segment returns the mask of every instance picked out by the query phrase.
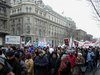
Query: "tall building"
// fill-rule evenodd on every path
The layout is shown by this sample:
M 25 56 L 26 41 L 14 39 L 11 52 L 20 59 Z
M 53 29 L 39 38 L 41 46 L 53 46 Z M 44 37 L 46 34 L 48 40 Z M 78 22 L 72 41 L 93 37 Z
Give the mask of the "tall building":
M 10 11 L 11 6 L 10 5 L 10 0 L 0 0 L 0 45 L 4 45 L 5 39 L 5 35 L 10 34 L 10 27 L 9 23 Z
M 67 37 L 68 36 L 68 32 L 67 29 L 70 28 L 69 20 L 68 20 L 64 17 L 55 12 L 50 6 L 44 4 L 42 0 L 11 0 L 12 9 L 11 10 L 11 15 L 10 13 L 11 17 L 10 21 L 11 29 L 11 35 L 18 35 L 22 37 L 22 41 L 28 42 L 30 40 L 32 42 L 38 42 L 36 41 L 41 42 L 39 41 L 43 42 L 47 42 L 45 43 L 49 44 L 53 46 L 60 44 L 64 43 L 63 42 L 63 39 Z M 76 27 L 75 23 L 73 23 L 75 27 L 76 29 Z M 72 27 L 72 24 L 71 25 Z

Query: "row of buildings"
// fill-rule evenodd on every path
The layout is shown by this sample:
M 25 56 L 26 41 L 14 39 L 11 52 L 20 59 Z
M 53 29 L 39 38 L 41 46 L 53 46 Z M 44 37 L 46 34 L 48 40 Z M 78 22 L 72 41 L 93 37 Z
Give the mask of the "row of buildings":
M 76 29 L 76 23 L 70 18 L 65 17 L 61 15 L 56 12 L 49 6 L 44 4 L 42 0 L 1 0 L 0 3 L 0 23 L 1 27 L 0 32 L 0 45 L 4 44 L 4 41 L 5 35 L 16 35 L 21 37 L 21 41 L 25 43 L 28 43 L 26 42 L 31 41 L 31 43 L 36 42 L 37 42 L 41 41 L 46 43 L 47 44 L 51 44 L 53 46 L 64 43 L 63 39 L 66 38 L 70 38 L 72 35 L 75 39 L 79 40 L 91 40 L 92 35 L 86 35 L 88 34 L 84 31 L 79 29 Z M 88 36 L 88 39 L 87 38 Z

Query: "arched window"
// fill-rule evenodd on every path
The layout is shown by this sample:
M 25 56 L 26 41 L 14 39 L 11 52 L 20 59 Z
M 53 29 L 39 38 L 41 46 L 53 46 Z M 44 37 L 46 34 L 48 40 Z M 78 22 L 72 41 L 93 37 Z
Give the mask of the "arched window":
M 39 36 L 41 36 L 41 29 L 39 29 Z
M 32 9 L 32 8 L 30 6 L 29 11 L 30 13 Z
M 14 6 L 16 1 L 17 0 L 13 0 Z
M 28 12 L 28 7 L 26 7 L 26 12 Z
M 30 34 L 30 26 L 27 26 L 27 33 Z

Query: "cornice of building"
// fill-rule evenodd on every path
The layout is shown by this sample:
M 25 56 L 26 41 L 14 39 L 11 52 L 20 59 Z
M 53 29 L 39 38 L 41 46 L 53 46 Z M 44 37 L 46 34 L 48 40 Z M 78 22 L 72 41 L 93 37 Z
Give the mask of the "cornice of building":
M 29 2 L 24 2 L 17 4 L 11 7 L 16 7 L 20 5 L 29 5 L 27 4 L 33 5 L 37 8 L 38 8 L 45 11 L 46 12 L 54 16 L 63 20 L 64 21 L 66 21 L 66 18 L 55 11 L 48 5 L 45 5 L 43 2 L 44 7 L 43 7 L 38 4 L 33 3 Z
M 18 14 L 14 14 L 9 16 L 12 18 L 18 16 L 29 15 L 33 15 L 43 19 L 47 22 L 48 21 L 52 23 L 54 23 L 58 26 L 66 28 L 64 27 L 66 27 L 70 28 L 67 26 L 65 26 L 55 22 L 50 20 L 46 18 L 41 16 L 34 13 L 20 13 Z

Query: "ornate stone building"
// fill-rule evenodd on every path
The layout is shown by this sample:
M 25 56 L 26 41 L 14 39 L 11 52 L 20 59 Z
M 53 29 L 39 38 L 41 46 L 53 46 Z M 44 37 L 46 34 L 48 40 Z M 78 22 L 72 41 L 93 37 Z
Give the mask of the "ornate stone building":
M 10 0 L 0 0 L 0 45 L 3 45 L 5 40 L 5 35 L 10 34 L 10 27 L 9 23 L 10 11 L 11 6 L 10 5 Z
M 50 6 L 46 5 L 41 1 L 43 0 L 11 0 L 12 9 L 11 10 L 11 15 L 10 13 L 11 17 L 10 21 L 11 29 L 11 35 L 17 35 L 21 36 L 23 41 L 28 42 L 30 40 L 31 42 L 35 42 L 39 41 L 46 42 L 46 44 L 48 43 L 52 45 L 53 46 L 60 44 L 64 43 L 63 42 L 63 39 L 67 37 L 68 37 L 68 28 L 70 31 L 71 26 L 73 26 L 75 30 L 76 29 L 76 25 L 74 21 L 70 20 L 69 20 L 61 15 L 60 15 L 53 10 Z

